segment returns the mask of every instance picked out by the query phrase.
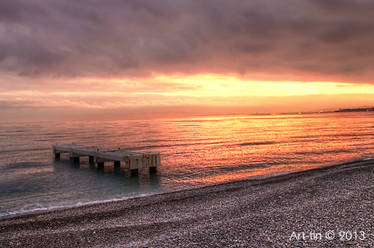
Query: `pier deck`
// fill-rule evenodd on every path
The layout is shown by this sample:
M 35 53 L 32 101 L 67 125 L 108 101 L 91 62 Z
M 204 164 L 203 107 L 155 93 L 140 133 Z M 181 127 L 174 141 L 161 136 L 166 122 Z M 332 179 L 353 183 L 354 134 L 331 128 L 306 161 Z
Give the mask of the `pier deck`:
M 76 164 L 79 164 L 80 160 L 80 157 L 89 157 L 89 163 L 92 165 L 97 165 L 98 168 L 104 168 L 104 162 L 113 162 L 115 167 L 119 168 L 123 162 L 125 168 L 130 170 L 132 174 L 145 173 L 155 172 L 160 164 L 160 153 L 156 152 L 149 152 L 145 153 L 139 152 L 132 152 L 124 150 L 118 149 L 102 148 L 94 146 L 87 146 L 76 144 L 62 144 L 60 145 L 53 145 L 52 147 L 55 159 L 58 160 L 61 158 L 60 154 L 67 153 L 70 155 L 70 159 Z

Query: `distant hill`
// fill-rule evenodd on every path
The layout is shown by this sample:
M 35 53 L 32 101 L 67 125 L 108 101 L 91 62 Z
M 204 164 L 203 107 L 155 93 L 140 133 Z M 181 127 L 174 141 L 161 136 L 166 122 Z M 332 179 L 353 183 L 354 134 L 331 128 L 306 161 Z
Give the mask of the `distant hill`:
M 340 109 L 333 112 L 365 112 L 374 111 L 374 107 L 369 107 L 371 108 L 360 108 L 344 109 Z

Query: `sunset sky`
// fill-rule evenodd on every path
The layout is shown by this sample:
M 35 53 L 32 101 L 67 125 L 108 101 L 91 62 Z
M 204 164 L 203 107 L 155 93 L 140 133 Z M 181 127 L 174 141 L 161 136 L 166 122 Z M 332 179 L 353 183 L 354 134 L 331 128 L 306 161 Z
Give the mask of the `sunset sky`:
M 0 8 L 0 120 L 56 119 L 66 118 L 112 119 L 169 116 L 268 113 L 327 110 L 339 108 L 374 106 L 374 17 L 374 0 L 239 0 L 235 1 L 219 0 L 89 0 L 85 1 L 67 0 L 1 0 Z

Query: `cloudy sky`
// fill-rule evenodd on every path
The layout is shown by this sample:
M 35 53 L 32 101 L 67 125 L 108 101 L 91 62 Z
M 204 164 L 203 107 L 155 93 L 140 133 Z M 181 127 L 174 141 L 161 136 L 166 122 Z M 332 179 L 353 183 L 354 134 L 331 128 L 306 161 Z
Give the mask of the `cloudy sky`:
M 0 0 L 0 118 L 4 119 L 102 118 L 118 118 L 150 116 L 174 116 L 196 114 L 240 114 L 260 112 L 292 112 L 374 105 L 374 17 L 374 0 L 239 0 L 235 1 L 219 0 L 84 0 Z

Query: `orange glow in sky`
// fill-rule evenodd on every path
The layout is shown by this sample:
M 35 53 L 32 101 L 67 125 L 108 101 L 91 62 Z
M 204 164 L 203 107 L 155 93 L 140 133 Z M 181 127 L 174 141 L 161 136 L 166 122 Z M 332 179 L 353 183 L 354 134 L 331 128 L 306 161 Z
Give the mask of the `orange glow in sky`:
M 178 76 L 159 76 L 154 79 L 160 82 L 177 83 L 188 86 L 195 86 L 197 90 L 187 90 L 161 93 L 167 95 L 186 95 L 190 94 L 194 96 L 205 97 L 228 97 L 237 96 L 241 97 L 260 96 L 289 96 L 312 95 L 318 95 L 325 94 L 329 95 L 346 94 L 360 94 L 364 93 L 369 94 L 374 94 L 374 85 L 366 84 L 343 83 L 335 82 L 307 82 L 285 81 L 273 82 L 244 80 L 230 76 L 218 75 L 208 75 Z
M 170 76 L 162 75 L 149 78 L 136 80 L 116 79 L 94 79 L 90 78 L 76 79 L 70 82 L 68 80 L 60 83 L 67 85 L 63 88 L 17 90 L 0 92 L 0 99 L 4 100 L 9 100 L 30 101 L 38 99 L 40 100 L 39 104 L 43 105 L 43 100 L 47 106 L 62 105 L 84 105 L 101 108 L 131 106 L 163 105 L 178 104 L 189 104 L 226 105 L 245 104 L 248 99 L 256 100 L 252 97 L 284 97 L 303 96 L 324 95 L 329 96 L 351 94 L 349 95 L 374 94 L 374 85 L 336 82 L 308 82 L 286 81 L 273 82 L 267 81 L 254 81 L 238 78 L 231 76 L 208 74 L 199 74 L 201 75 L 179 76 Z M 92 98 L 99 100 L 96 103 L 91 101 Z M 63 97 L 63 101 L 57 99 Z
M 134 109 L 143 107 L 143 111 L 133 110 L 138 116 L 145 112 L 151 115 L 159 113 L 169 116 L 184 114 L 189 115 L 232 114 L 273 113 L 329 110 L 352 107 L 369 106 L 373 105 L 374 85 L 359 83 L 333 82 L 269 81 L 256 81 L 233 76 L 213 74 L 198 74 L 196 75 L 155 75 L 144 78 L 89 78 L 53 79 L 53 84 L 49 87 L 48 81 L 42 81 L 34 82 L 35 87 L 9 90 L 0 92 L 0 101 L 10 104 L 9 113 L 16 107 L 21 109 L 30 108 L 37 108 L 43 111 L 51 111 L 54 107 L 57 114 L 70 108 L 82 110 L 74 110 L 78 116 L 87 109 L 94 111 L 104 111 L 109 115 L 108 109 L 116 110 L 128 108 Z M 104 113 L 94 112 L 93 117 Z M 114 117 L 123 115 L 119 113 L 114 113 Z M 27 112 L 18 115 L 27 116 Z

